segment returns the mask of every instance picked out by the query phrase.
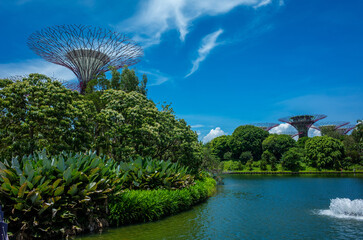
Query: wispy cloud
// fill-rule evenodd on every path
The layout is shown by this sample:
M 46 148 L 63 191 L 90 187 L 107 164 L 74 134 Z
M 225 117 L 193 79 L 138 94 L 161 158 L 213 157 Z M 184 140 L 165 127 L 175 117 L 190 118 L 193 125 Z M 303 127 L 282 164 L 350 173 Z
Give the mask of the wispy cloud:
M 170 78 L 167 74 L 163 73 L 158 70 L 152 69 L 148 69 L 150 70 L 141 70 L 140 72 L 147 75 L 148 79 L 148 86 L 157 86 L 162 84 L 170 80 Z
M 226 135 L 226 133 L 219 127 L 214 128 L 216 129 L 211 129 L 209 133 L 204 137 L 203 138 L 203 143 L 205 143 L 209 142 L 213 139 L 219 136 Z
M 189 0 L 148 0 L 141 4 L 137 13 L 131 18 L 118 24 L 117 26 L 120 30 L 135 33 L 135 40 L 143 43 L 144 47 L 160 43 L 161 39 L 163 33 L 170 30 L 176 29 L 179 33 L 180 40 L 183 41 L 189 32 L 192 22 L 196 19 L 203 16 L 215 16 L 224 14 L 239 6 L 248 6 L 256 8 L 270 4 L 272 0 L 226 0 L 222 1 L 218 0 L 199 1 Z
M 40 59 L 30 59 L 20 62 L 12 63 L 0 64 L 0 78 L 4 78 L 17 75 L 26 75 L 32 73 L 39 73 L 47 75 L 47 76 L 56 78 L 60 80 L 64 80 L 66 81 L 76 79 L 76 77 L 73 72 L 66 68 L 52 63 L 50 63 Z
M 193 66 L 189 73 L 184 77 L 186 77 L 190 76 L 192 74 L 196 71 L 197 71 L 201 62 L 204 61 L 211 51 L 214 48 L 220 44 L 217 42 L 217 38 L 224 32 L 222 31 L 224 30 L 220 29 L 216 31 L 207 35 L 202 39 L 201 44 L 198 50 L 198 56 L 193 62 Z
M 201 124 L 195 124 L 197 125 L 192 125 L 191 128 L 201 128 L 205 126 Z

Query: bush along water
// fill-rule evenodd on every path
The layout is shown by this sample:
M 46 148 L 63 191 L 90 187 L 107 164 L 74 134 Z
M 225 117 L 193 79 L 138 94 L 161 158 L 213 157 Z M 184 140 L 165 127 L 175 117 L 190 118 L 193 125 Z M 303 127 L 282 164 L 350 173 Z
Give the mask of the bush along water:
M 127 190 L 121 194 L 115 196 L 110 199 L 110 223 L 117 226 L 125 224 L 136 223 L 158 220 L 163 217 L 175 214 L 184 210 L 189 209 L 194 205 L 207 199 L 213 192 L 215 188 L 216 182 L 213 178 L 205 178 L 200 180 L 199 180 L 193 185 L 176 191 L 167 189 L 159 189 L 147 191 L 135 190 Z
M 114 161 L 105 157 L 100 157 L 92 152 L 75 154 L 62 152 L 61 154 L 49 157 L 44 150 L 28 156 L 24 156 L 21 160 L 14 158 L 10 161 L 0 162 L 0 202 L 4 207 L 5 213 L 8 218 L 10 239 L 41 239 L 60 238 L 74 235 L 81 232 L 92 232 L 106 227 L 110 224 L 121 224 L 158 219 L 163 216 L 176 213 L 206 198 L 210 193 L 214 180 L 200 180 L 196 181 L 187 168 L 175 163 L 139 158 L 126 163 Z M 124 217 L 130 213 L 130 217 Z M 161 208 L 161 212 L 156 209 Z

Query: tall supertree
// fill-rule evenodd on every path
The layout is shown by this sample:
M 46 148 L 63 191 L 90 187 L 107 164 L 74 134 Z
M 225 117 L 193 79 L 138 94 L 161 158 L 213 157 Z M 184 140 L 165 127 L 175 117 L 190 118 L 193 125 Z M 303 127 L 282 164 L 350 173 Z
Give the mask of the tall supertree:
M 312 126 L 310 127 L 320 131 L 323 134 L 324 131 L 336 131 L 340 128 L 344 126 L 349 124 L 349 122 L 341 121 L 337 121 L 333 122 L 323 122 L 315 124 Z
M 257 123 L 253 124 L 253 125 L 262 129 L 266 131 L 268 131 L 275 127 L 279 126 L 279 124 L 273 123 Z
M 347 135 L 350 131 L 354 129 L 356 126 L 355 124 L 350 124 L 346 125 L 336 130 L 343 135 Z
M 27 44 L 37 55 L 50 62 L 69 68 L 77 77 L 79 82 L 78 87 L 81 94 L 84 94 L 88 82 L 100 73 L 108 71 L 110 66 L 114 67 L 117 69 L 121 68 L 125 65 L 130 66 L 139 62 L 143 54 L 142 48 L 133 41 L 124 35 L 107 29 L 96 27 L 81 25 L 63 25 L 59 26 L 49 27 L 33 33 L 29 36 Z
M 279 121 L 287 123 L 294 127 L 299 133 L 299 137 L 303 137 L 308 136 L 308 131 L 311 126 L 316 122 L 328 116 L 322 114 L 318 114 L 316 115 L 303 115 L 291 116 L 279 119 Z

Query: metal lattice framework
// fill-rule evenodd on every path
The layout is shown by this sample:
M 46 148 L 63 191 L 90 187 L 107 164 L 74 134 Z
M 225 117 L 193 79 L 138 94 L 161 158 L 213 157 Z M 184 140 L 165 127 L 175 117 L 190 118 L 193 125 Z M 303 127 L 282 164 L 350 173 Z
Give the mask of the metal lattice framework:
M 346 125 L 336 130 L 338 131 L 338 132 L 344 135 L 348 134 L 351 130 L 352 130 L 357 126 L 354 124 L 349 124 L 347 125 Z
M 325 128 L 329 128 L 333 130 L 336 130 L 344 126 L 349 124 L 349 122 L 343 121 L 337 121 L 333 122 L 324 122 L 318 123 L 310 127 L 320 131 Z
M 253 125 L 262 129 L 266 131 L 268 131 L 275 127 L 279 126 L 279 124 L 273 123 L 257 123 L 253 124 Z
M 138 63 L 143 55 L 142 48 L 126 36 L 122 34 L 106 29 L 96 27 L 81 25 L 61 25 L 59 26 L 49 27 L 33 33 L 29 36 L 27 44 L 37 55 L 50 62 L 69 68 L 77 76 L 79 83 L 78 89 L 83 95 L 88 82 L 100 73 L 108 71 L 110 66 L 115 67 L 117 70 L 125 65 L 130 66 Z
M 294 127 L 299 133 L 299 137 L 303 137 L 308 136 L 308 131 L 311 126 L 316 122 L 327 117 L 326 115 L 320 114 L 316 114 L 314 115 L 303 115 L 291 116 L 279 119 L 279 121 L 287 123 Z

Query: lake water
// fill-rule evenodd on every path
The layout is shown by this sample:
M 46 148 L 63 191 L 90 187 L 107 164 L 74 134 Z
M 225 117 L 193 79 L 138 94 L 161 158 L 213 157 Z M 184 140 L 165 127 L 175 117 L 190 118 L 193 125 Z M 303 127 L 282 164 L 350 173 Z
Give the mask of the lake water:
M 77 238 L 83 240 L 109 240 L 113 239 L 128 240 L 153 240 L 168 239 L 172 240 L 183 239 L 249 239 L 334 239 L 363 239 L 363 174 L 359 177 L 351 176 L 281 176 L 229 175 L 224 177 L 224 185 L 218 186 L 217 193 L 206 202 L 195 207 L 191 210 L 156 222 L 128 226 L 109 230 L 104 233 Z

